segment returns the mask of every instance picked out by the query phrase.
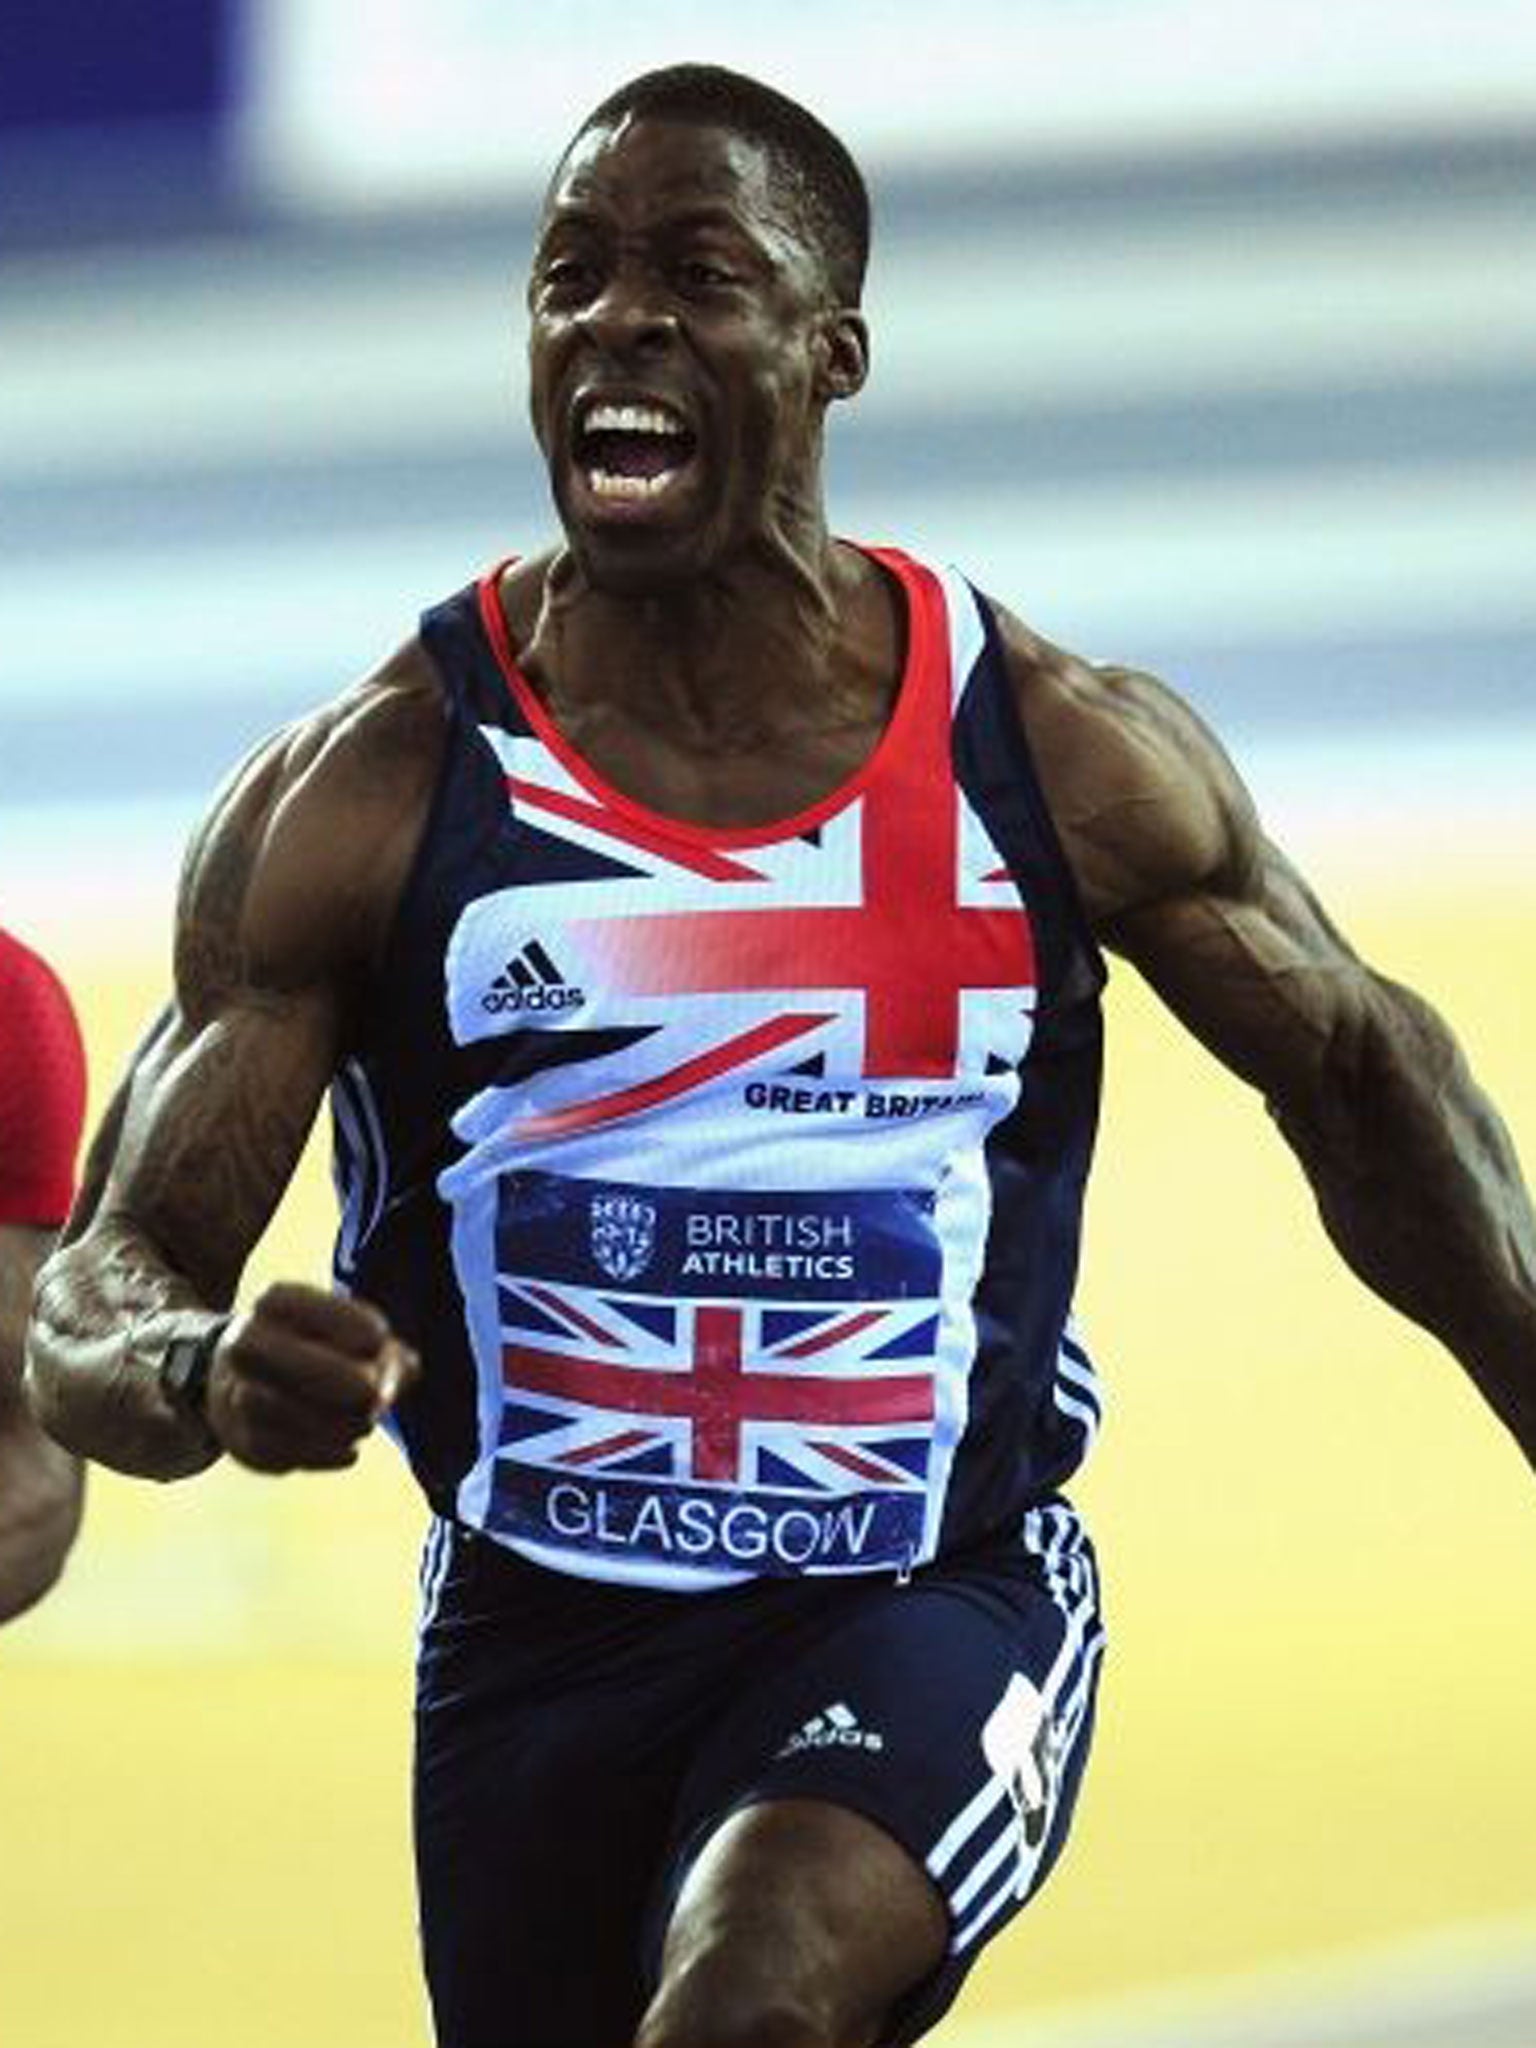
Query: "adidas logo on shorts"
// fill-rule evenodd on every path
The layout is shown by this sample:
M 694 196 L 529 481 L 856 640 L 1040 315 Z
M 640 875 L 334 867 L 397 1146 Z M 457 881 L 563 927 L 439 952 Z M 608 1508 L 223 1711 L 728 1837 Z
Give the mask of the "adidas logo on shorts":
M 806 1721 L 776 1753 L 777 1758 L 785 1758 L 806 1750 L 836 1747 L 859 1748 L 872 1752 L 883 1751 L 884 1739 L 881 1734 L 863 1729 L 854 1711 L 845 1703 L 839 1702 L 830 1705 Z
M 537 941 L 531 941 L 512 957 L 481 998 L 481 1007 L 491 1014 L 512 1013 L 545 1013 L 578 1007 L 585 1000 L 582 988 L 567 984 L 546 951 Z

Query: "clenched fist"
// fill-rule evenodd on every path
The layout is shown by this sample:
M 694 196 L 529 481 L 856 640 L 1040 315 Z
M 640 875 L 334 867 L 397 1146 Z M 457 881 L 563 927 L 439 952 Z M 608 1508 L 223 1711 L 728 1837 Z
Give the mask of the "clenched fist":
M 393 1335 L 383 1314 L 368 1303 L 295 1282 L 267 1286 L 248 1310 L 231 1321 L 214 1350 L 207 1383 L 206 1416 L 212 1433 L 235 1460 L 262 1472 L 342 1468 L 356 1461 L 359 1443 L 420 1373 L 418 1355 Z

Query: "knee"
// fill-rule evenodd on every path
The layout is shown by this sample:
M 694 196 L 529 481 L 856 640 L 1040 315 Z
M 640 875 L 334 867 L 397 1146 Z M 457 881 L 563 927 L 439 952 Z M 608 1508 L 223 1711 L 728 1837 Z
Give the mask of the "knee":
M 797 1995 L 790 1986 L 746 1978 L 730 1970 L 703 1968 L 684 1972 L 680 1977 L 662 1984 L 637 2036 L 633 2048 L 861 2048 L 861 2044 L 844 2040 L 833 2030 L 828 2016 Z

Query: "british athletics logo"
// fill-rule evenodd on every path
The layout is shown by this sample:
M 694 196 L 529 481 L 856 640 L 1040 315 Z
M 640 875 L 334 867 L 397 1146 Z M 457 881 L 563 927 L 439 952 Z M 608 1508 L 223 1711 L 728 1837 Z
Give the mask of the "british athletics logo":
M 809 1194 L 797 1190 L 731 1191 L 592 1180 L 527 1168 L 502 1176 L 498 1186 L 496 1255 L 500 1272 L 588 1289 L 616 1285 L 666 1300 L 757 1294 L 804 1302 L 893 1302 L 937 1297 L 941 1270 L 932 1192 L 909 1189 L 840 1190 Z
M 901 1566 L 921 1540 L 934 1399 L 935 1305 L 930 1301 L 775 1309 L 752 1303 L 632 1301 L 548 1282 L 503 1284 L 505 1402 L 491 1525 L 499 1533 L 586 1552 L 607 1549 L 695 1568 L 788 1572 Z

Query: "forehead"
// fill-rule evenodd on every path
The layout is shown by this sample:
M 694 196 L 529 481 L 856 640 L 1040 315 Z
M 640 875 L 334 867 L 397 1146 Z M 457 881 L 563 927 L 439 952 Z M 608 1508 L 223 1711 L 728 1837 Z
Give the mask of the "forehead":
M 688 214 L 715 215 L 769 240 L 805 243 L 805 234 L 775 175 L 770 154 L 761 146 L 729 130 L 710 124 L 626 117 L 615 126 L 589 129 L 578 136 L 557 169 L 545 203 L 541 232 L 564 217 L 608 216 L 624 227 L 641 227 Z

